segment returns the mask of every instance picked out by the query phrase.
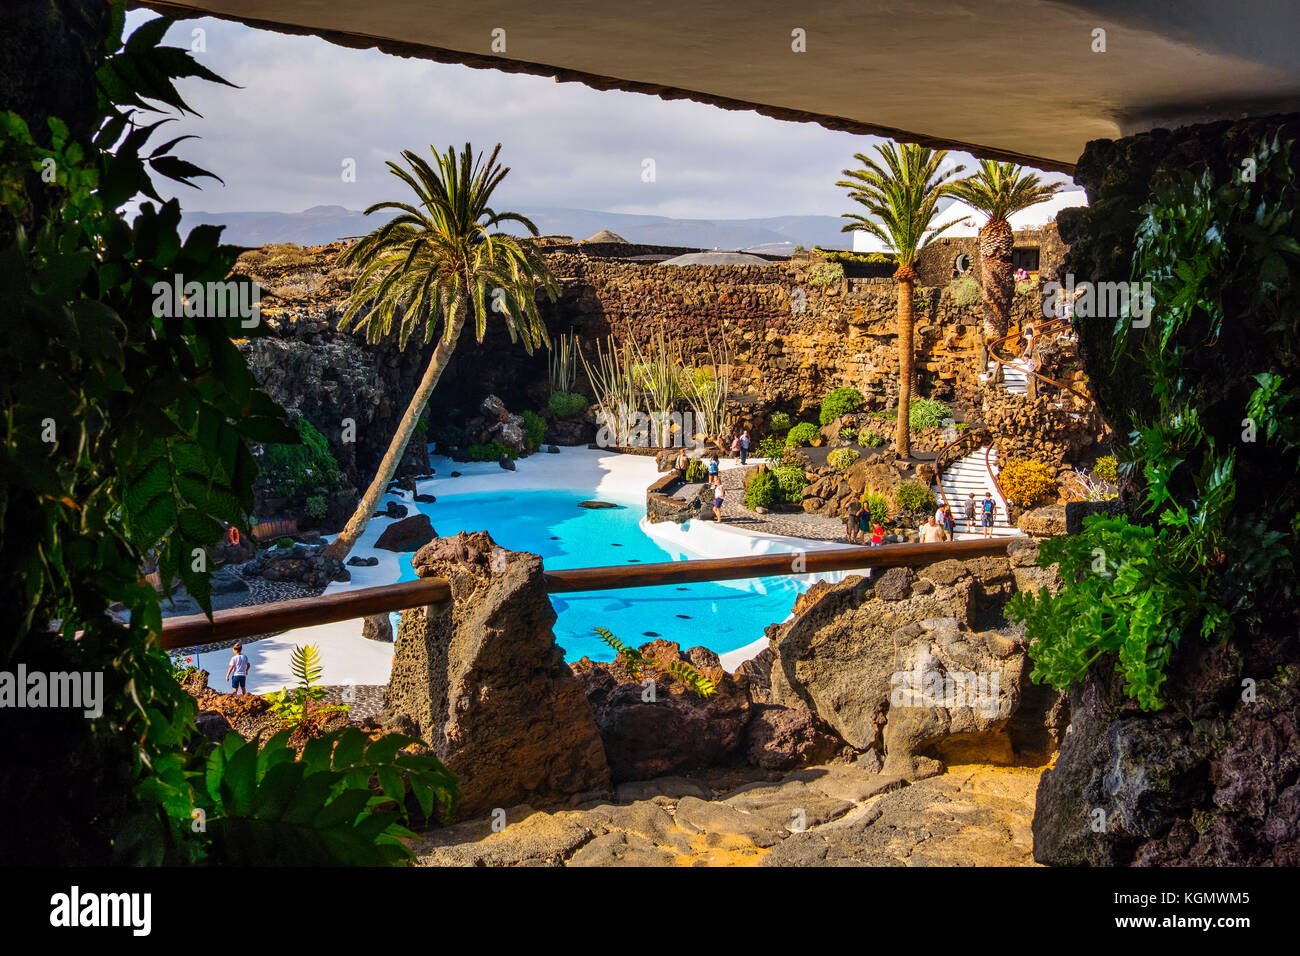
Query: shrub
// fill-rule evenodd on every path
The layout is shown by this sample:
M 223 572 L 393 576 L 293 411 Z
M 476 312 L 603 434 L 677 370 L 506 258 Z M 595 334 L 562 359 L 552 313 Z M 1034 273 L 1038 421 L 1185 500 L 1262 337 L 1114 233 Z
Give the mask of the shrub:
M 831 466 L 843 471 L 847 470 L 859 458 L 859 454 L 856 450 L 849 448 L 842 448 L 831 451 L 828 457 L 828 462 Z
M 287 549 L 292 548 L 294 544 L 294 540 L 289 537 L 282 537 L 277 542 L 276 547 L 280 549 Z
M 998 481 L 1009 501 L 1022 507 L 1030 507 L 1043 501 L 1055 497 L 1057 489 L 1054 473 L 1048 466 L 1036 461 L 1021 459 L 1009 459 L 998 475 Z
M 885 439 L 878 433 L 874 431 L 866 431 L 859 437 L 859 443 L 867 447 L 880 447 L 885 443 Z
M 323 687 L 318 686 L 323 670 L 317 645 L 296 645 L 291 656 L 291 672 L 299 683 L 292 690 L 286 687 L 279 691 L 264 695 L 270 706 L 271 713 L 292 726 L 300 725 L 307 717 L 309 703 L 321 700 L 327 694 Z M 332 705 L 319 708 L 318 713 L 348 712 L 349 708 L 345 705 Z
M 531 450 L 539 449 L 545 437 L 546 425 L 545 420 L 538 414 L 530 410 L 525 410 L 521 415 L 526 436 L 527 447 Z
M 899 509 L 906 512 L 923 512 L 934 511 L 936 504 L 935 499 L 931 490 L 923 484 L 916 482 L 901 482 L 894 491 L 894 500 Z
M 779 460 L 784 456 L 786 447 L 785 443 L 785 439 L 776 437 L 766 437 L 759 441 L 757 447 L 757 455 L 760 457 L 773 460 Z
M 339 467 L 324 436 L 305 418 L 299 418 L 295 424 L 302 443 L 290 444 L 266 444 L 262 464 L 273 494 L 296 500 L 306 493 L 322 489 L 332 491 L 339 487 Z
M 860 391 L 851 387 L 841 387 L 833 390 L 825 397 L 820 407 L 819 420 L 821 425 L 828 425 L 843 414 L 855 411 L 862 406 L 865 400 Z
M 557 391 L 551 393 L 548 402 L 548 407 L 552 413 L 561 418 L 573 417 L 585 411 L 589 403 L 583 395 L 576 393 Z
M 968 307 L 978 304 L 981 300 L 981 292 L 979 284 L 972 277 L 966 276 L 958 279 L 951 284 L 954 303 L 960 307 Z
M 497 439 L 488 443 L 471 445 L 465 453 L 469 461 L 498 461 L 503 454 L 513 459 L 517 458 L 517 452 L 510 449 Z
M 869 417 L 887 420 L 896 420 L 897 416 L 897 412 L 896 408 L 886 409 L 887 410 L 872 411 L 867 413 Z
M 785 443 L 786 447 L 796 447 L 820 444 L 820 433 L 817 427 L 811 423 L 805 422 L 793 426 L 787 434 Z
M 769 417 L 769 423 L 773 432 L 784 435 L 791 428 L 793 423 L 789 414 L 780 411 L 772 413 Z
M 304 510 L 307 515 L 316 519 L 320 519 L 324 517 L 329 509 L 324 495 L 314 495 L 307 498 L 304 506 Z
M 851 426 L 846 426 L 840 429 L 839 436 L 840 440 L 852 442 L 857 438 L 857 429 Z
M 912 401 L 909 408 L 909 429 L 916 431 L 931 427 L 937 427 L 945 420 L 951 417 L 951 412 L 948 406 L 936 400 L 923 398 Z
M 789 464 L 770 469 L 775 476 L 780 489 L 781 500 L 789 504 L 797 504 L 801 501 L 803 490 L 808 483 L 806 474 L 801 464 Z
M 808 284 L 817 287 L 832 285 L 841 282 L 844 277 L 844 269 L 839 263 L 819 262 L 811 267 L 808 273 Z
M 707 467 L 702 460 L 689 458 L 685 475 L 685 480 L 690 483 L 699 483 L 706 482 L 708 477 Z
M 1118 464 L 1116 456 L 1112 455 L 1098 457 L 1093 469 L 1093 476 L 1102 481 L 1112 484 L 1118 484 Z
M 746 488 L 745 503 L 747 508 L 754 510 L 760 507 L 770 509 L 778 501 L 781 491 L 777 478 L 772 470 L 765 470 L 757 473 L 751 478 Z
M 873 523 L 882 525 L 887 521 L 890 511 L 890 502 L 885 495 L 875 492 L 866 492 L 861 499 L 861 503 L 869 512 Z

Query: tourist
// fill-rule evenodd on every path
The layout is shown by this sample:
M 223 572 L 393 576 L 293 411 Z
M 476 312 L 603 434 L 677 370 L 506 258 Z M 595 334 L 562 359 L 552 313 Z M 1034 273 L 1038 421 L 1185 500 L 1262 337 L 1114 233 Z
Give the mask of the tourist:
M 864 506 L 859 514 L 858 527 L 860 533 L 859 536 L 861 540 L 865 540 L 868 531 L 871 525 L 871 514 L 870 509 Z
M 714 499 L 713 503 L 715 518 L 715 522 L 722 522 L 722 511 L 724 500 L 724 487 L 719 474 L 713 484 L 713 489 Z
M 241 692 L 247 696 L 246 678 L 251 668 L 250 660 L 242 653 L 242 643 L 235 643 L 232 649 L 234 653 L 227 670 L 226 678 L 232 685 L 232 695 L 237 695 Z
M 983 532 L 983 537 L 988 538 L 992 537 L 992 528 L 995 520 L 997 508 L 996 502 L 992 499 L 990 491 L 986 491 L 981 506 L 981 521 Z
M 847 541 L 851 544 L 859 543 L 859 524 L 860 506 L 856 501 L 851 499 L 848 504 L 845 512 L 844 519 Z
M 1030 360 L 1032 357 L 1032 353 L 1034 342 L 1034 334 L 1032 326 L 1025 326 L 1024 335 L 1026 344 L 1021 356 L 1021 360 Z
M 945 503 L 942 509 L 942 525 L 947 535 L 949 540 L 955 539 L 955 523 L 954 516 L 949 505 Z
M 733 438 L 733 441 L 731 447 L 731 454 L 733 458 L 739 460 L 743 463 L 742 450 L 740 436 L 738 435 Z
M 712 484 L 712 479 L 719 475 L 719 460 L 718 456 L 715 452 L 711 457 L 708 464 L 708 473 L 710 480 L 710 484 Z
M 967 533 L 974 533 L 976 516 L 976 500 L 973 492 L 968 494 L 968 499 L 965 505 L 965 512 L 966 526 Z
M 942 528 L 936 521 L 934 516 L 930 516 L 921 526 L 919 530 L 919 539 L 921 543 L 937 543 L 943 540 L 944 532 Z
M 746 464 L 748 452 L 750 445 L 750 438 L 748 430 L 746 428 L 742 433 L 739 439 L 740 451 L 740 462 L 743 467 Z
M 685 451 L 683 448 L 679 453 L 675 461 L 675 468 L 678 473 L 678 477 L 684 480 L 685 478 L 688 466 L 688 459 Z
M 871 539 L 871 545 L 876 546 L 883 544 L 883 539 L 884 533 L 883 528 L 879 523 L 875 523 L 872 528 Z

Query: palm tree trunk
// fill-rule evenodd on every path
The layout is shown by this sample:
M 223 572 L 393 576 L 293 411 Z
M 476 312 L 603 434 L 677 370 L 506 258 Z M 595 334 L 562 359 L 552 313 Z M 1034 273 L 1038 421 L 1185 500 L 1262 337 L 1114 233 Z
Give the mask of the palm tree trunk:
M 1009 330 L 1010 306 L 1014 293 L 1014 282 L 1012 266 L 1013 232 L 1007 220 L 989 220 L 981 230 L 980 236 L 982 301 L 984 324 L 983 332 L 986 343 L 1006 336 Z M 1000 381 L 1002 368 L 999 363 L 990 382 Z
M 467 305 L 464 297 L 458 297 L 452 304 L 450 321 L 431 358 L 429 363 L 373 479 L 353 515 L 337 538 L 326 548 L 325 554 L 340 561 L 345 559 L 363 532 L 386 491 L 426 405 L 453 353 L 465 323 Z
M 894 274 L 898 283 L 897 332 L 900 367 L 896 430 L 896 450 L 898 455 L 905 458 L 910 456 L 910 402 L 914 364 L 913 336 L 914 332 L 913 295 L 915 272 L 908 266 L 903 266 Z

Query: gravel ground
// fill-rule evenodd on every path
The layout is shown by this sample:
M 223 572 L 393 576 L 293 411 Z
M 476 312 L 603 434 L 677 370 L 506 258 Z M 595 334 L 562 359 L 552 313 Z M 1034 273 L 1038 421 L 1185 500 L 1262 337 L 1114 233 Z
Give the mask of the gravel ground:
M 743 468 L 724 468 L 720 471 L 726 493 L 723 508 L 723 523 L 756 532 L 849 544 L 843 520 L 808 514 L 804 512 L 774 512 L 763 515 L 755 513 L 744 506 Z

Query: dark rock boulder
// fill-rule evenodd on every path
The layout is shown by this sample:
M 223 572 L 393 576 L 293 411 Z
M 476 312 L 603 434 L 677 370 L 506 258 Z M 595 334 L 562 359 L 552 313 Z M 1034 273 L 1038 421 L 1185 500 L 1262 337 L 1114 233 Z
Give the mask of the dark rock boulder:
M 743 755 L 744 731 L 751 712 L 744 675 L 729 675 L 714 663 L 716 655 L 697 647 L 682 655 L 676 643 L 658 639 L 640 647 L 646 661 L 633 672 L 621 657 L 611 662 L 594 662 L 585 657 L 571 666 L 583 686 L 600 730 L 613 780 L 617 783 L 670 775 L 729 762 Z M 716 693 L 704 698 L 668 669 L 682 660 L 716 683 Z
M 395 522 L 382 532 L 375 544 L 377 548 L 399 553 L 416 551 L 437 537 L 428 515 L 418 513 Z
M 373 517 L 378 518 L 383 518 L 400 519 L 406 517 L 408 513 L 408 509 L 406 505 L 390 500 L 389 499 L 384 509 L 374 513 Z
M 389 720 L 408 719 L 448 767 L 459 775 L 464 818 L 523 803 L 559 802 L 577 794 L 610 789 L 610 779 L 601 740 L 581 686 L 566 665 L 552 631 L 556 616 L 545 590 L 540 557 L 500 549 L 485 532 L 434 540 L 414 554 L 413 565 L 421 577 L 440 576 L 450 581 L 454 600 L 440 605 L 403 611 L 386 698 Z
M 394 640 L 390 617 L 388 613 L 368 616 L 363 621 L 362 635 L 367 639 L 391 644 Z
M 505 470 L 513 471 L 517 470 L 516 462 L 506 453 L 502 453 L 498 462 L 499 466 Z
M 346 565 L 357 567 L 366 567 L 377 566 L 379 562 L 378 557 L 374 556 L 353 556 L 347 559 Z
M 746 756 L 750 763 L 765 769 L 785 771 L 829 761 L 843 746 L 843 742 L 831 732 L 825 724 L 804 706 L 791 708 L 767 705 L 757 705 L 746 730 Z
M 586 509 L 611 509 L 621 507 L 613 503 L 597 500 L 587 500 L 579 503 L 578 507 Z

